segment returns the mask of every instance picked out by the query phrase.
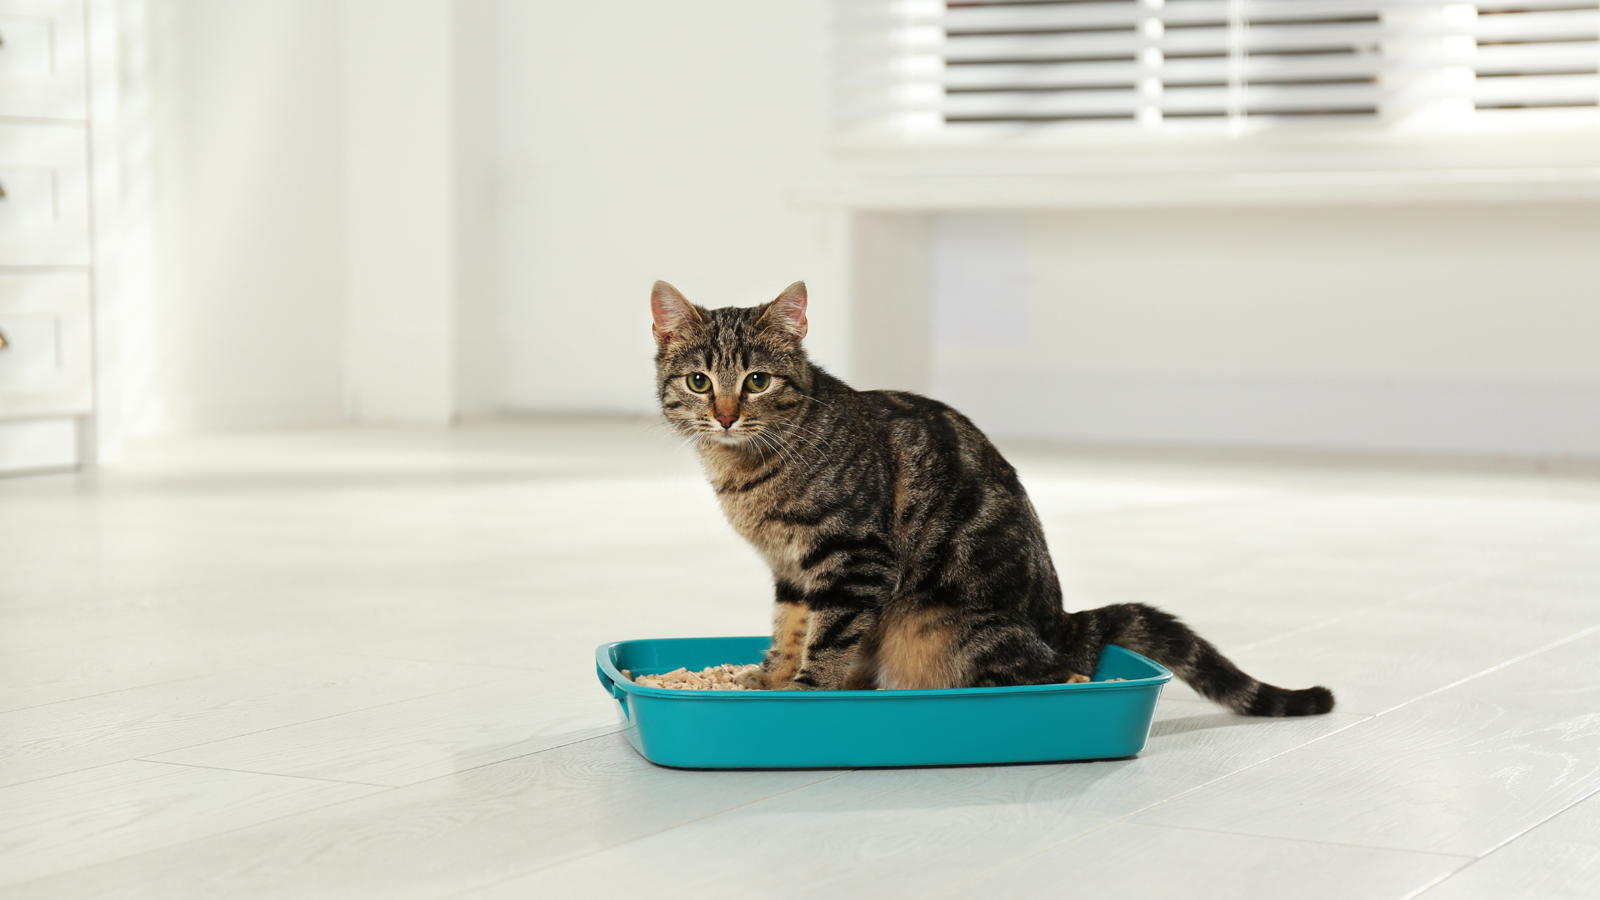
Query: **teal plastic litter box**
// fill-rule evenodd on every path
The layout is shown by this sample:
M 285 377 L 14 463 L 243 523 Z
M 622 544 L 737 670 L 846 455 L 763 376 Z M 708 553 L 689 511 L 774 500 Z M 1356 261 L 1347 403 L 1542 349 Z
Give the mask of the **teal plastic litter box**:
M 621 641 L 600 646 L 595 654 L 600 681 L 617 702 L 626 738 L 645 759 L 663 766 L 707 769 L 932 766 L 1045 762 L 1130 757 L 1144 749 L 1161 690 L 1173 674 L 1157 663 L 1120 647 L 1108 647 L 1091 682 L 994 688 L 878 691 L 706 691 L 662 689 L 639 685 L 620 674 L 624 668 L 636 675 L 659 674 L 683 667 L 697 671 L 713 665 L 758 663 L 770 644 L 768 636 Z

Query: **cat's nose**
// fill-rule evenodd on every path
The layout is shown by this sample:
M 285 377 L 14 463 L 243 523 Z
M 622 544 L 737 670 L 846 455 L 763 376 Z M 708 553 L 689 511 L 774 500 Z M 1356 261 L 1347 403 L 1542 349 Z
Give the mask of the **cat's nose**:
M 717 421 L 722 425 L 725 430 L 730 429 L 731 427 L 739 417 L 737 414 L 719 414 L 714 416 Z

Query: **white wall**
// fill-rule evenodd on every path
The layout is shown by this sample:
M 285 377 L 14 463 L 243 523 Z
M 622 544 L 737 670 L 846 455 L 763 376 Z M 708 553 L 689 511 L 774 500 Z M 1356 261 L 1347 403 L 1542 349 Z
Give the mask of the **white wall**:
M 465 415 L 484 415 L 498 408 L 498 284 L 495 192 L 496 4 L 489 0 L 340 0 L 344 128 L 345 250 L 347 262 L 345 381 L 348 418 L 360 422 L 445 425 Z
M 454 314 L 454 417 L 461 418 L 485 417 L 499 412 L 502 405 L 502 300 L 500 286 L 500 196 L 499 127 L 501 3 L 496 0 L 453 0 L 451 29 L 452 127 L 455 138 L 452 165 L 454 278 L 452 283 Z
M 347 411 L 354 420 L 447 425 L 453 414 L 454 321 L 452 303 L 455 262 L 454 257 L 451 11 L 448 0 L 419 0 L 398 4 L 383 0 L 340 0 L 344 147 L 345 253 L 347 259 L 345 373 Z
M 1593 264 L 1600 239 L 1600 215 L 1589 205 L 1428 205 L 1107 210 L 1028 214 L 1025 227 L 1029 320 L 1025 333 L 1009 343 L 943 343 L 934 350 L 932 388 L 998 432 L 1079 439 L 1564 455 L 1600 455 L 1600 280 Z
M 601 0 L 562 4 L 508 2 L 502 6 L 501 207 L 506 406 L 517 411 L 649 410 L 654 406 L 647 298 L 653 279 L 669 280 L 702 306 L 747 305 L 769 300 L 794 279 L 807 279 L 812 299 L 810 351 L 823 364 L 844 364 L 849 330 L 843 230 L 839 214 L 798 209 L 787 197 L 791 185 L 826 168 L 827 90 L 826 4 L 702 0 L 680 3 Z
M 122 309 L 121 348 L 125 424 L 132 435 L 187 429 L 336 421 L 342 417 L 341 364 L 343 284 L 339 54 L 336 8 L 324 0 L 275 0 L 271 3 L 217 3 L 200 0 L 137 0 L 119 8 L 131 43 L 124 47 L 124 192 L 131 196 L 129 226 L 145 232 L 127 248 L 141 255 L 131 304 Z
M 497 226 L 494 200 L 497 3 L 492 0 L 275 0 L 269 3 L 217 3 L 210 0 L 120 0 L 100 13 L 120 18 L 121 268 L 116 289 L 117 329 L 100 357 L 120 374 L 105 390 L 108 410 L 130 434 L 353 421 L 445 424 L 462 415 L 483 415 L 499 407 Z

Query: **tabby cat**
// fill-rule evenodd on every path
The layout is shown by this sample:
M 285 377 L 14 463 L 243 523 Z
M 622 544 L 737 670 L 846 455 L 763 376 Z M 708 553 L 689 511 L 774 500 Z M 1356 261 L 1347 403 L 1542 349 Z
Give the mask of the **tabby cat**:
M 1161 662 L 1203 695 L 1242 715 L 1287 716 L 1327 713 L 1335 701 L 1326 687 L 1289 690 L 1256 681 L 1170 614 L 1139 603 L 1068 613 L 1037 515 L 1012 467 L 968 419 L 944 404 L 909 392 L 855 390 L 811 363 L 801 345 L 807 331 L 805 286 L 797 282 L 765 306 L 708 310 L 691 303 L 671 285 L 657 281 L 652 296 L 659 405 L 672 428 L 692 439 L 727 518 L 771 566 L 776 586 L 775 631 L 770 651 L 745 686 L 760 689 L 926 689 L 1088 681 L 1106 644 L 1114 643 Z

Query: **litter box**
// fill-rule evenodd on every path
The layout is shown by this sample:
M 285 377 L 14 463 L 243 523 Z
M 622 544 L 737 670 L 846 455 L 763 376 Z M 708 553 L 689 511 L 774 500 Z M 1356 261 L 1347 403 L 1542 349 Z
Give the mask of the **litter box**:
M 658 674 L 684 667 L 697 671 L 713 665 L 759 663 L 770 643 L 770 636 L 625 640 L 600 646 L 595 654 L 600 682 L 617 701 L 626 738 L 643 757 L 662 766 L 703 769 L 934 766 L 1044 762 L 1131 757 L 1144 749 L 1160 692 L 1173 675 L 1161 665 L 1118 646 L 1107 647 L 1091 683 L 929 690 L 829 691 L 719 691 L 663 689 L 636 684 L 620 673 L 626 668 L 635 675 Z

